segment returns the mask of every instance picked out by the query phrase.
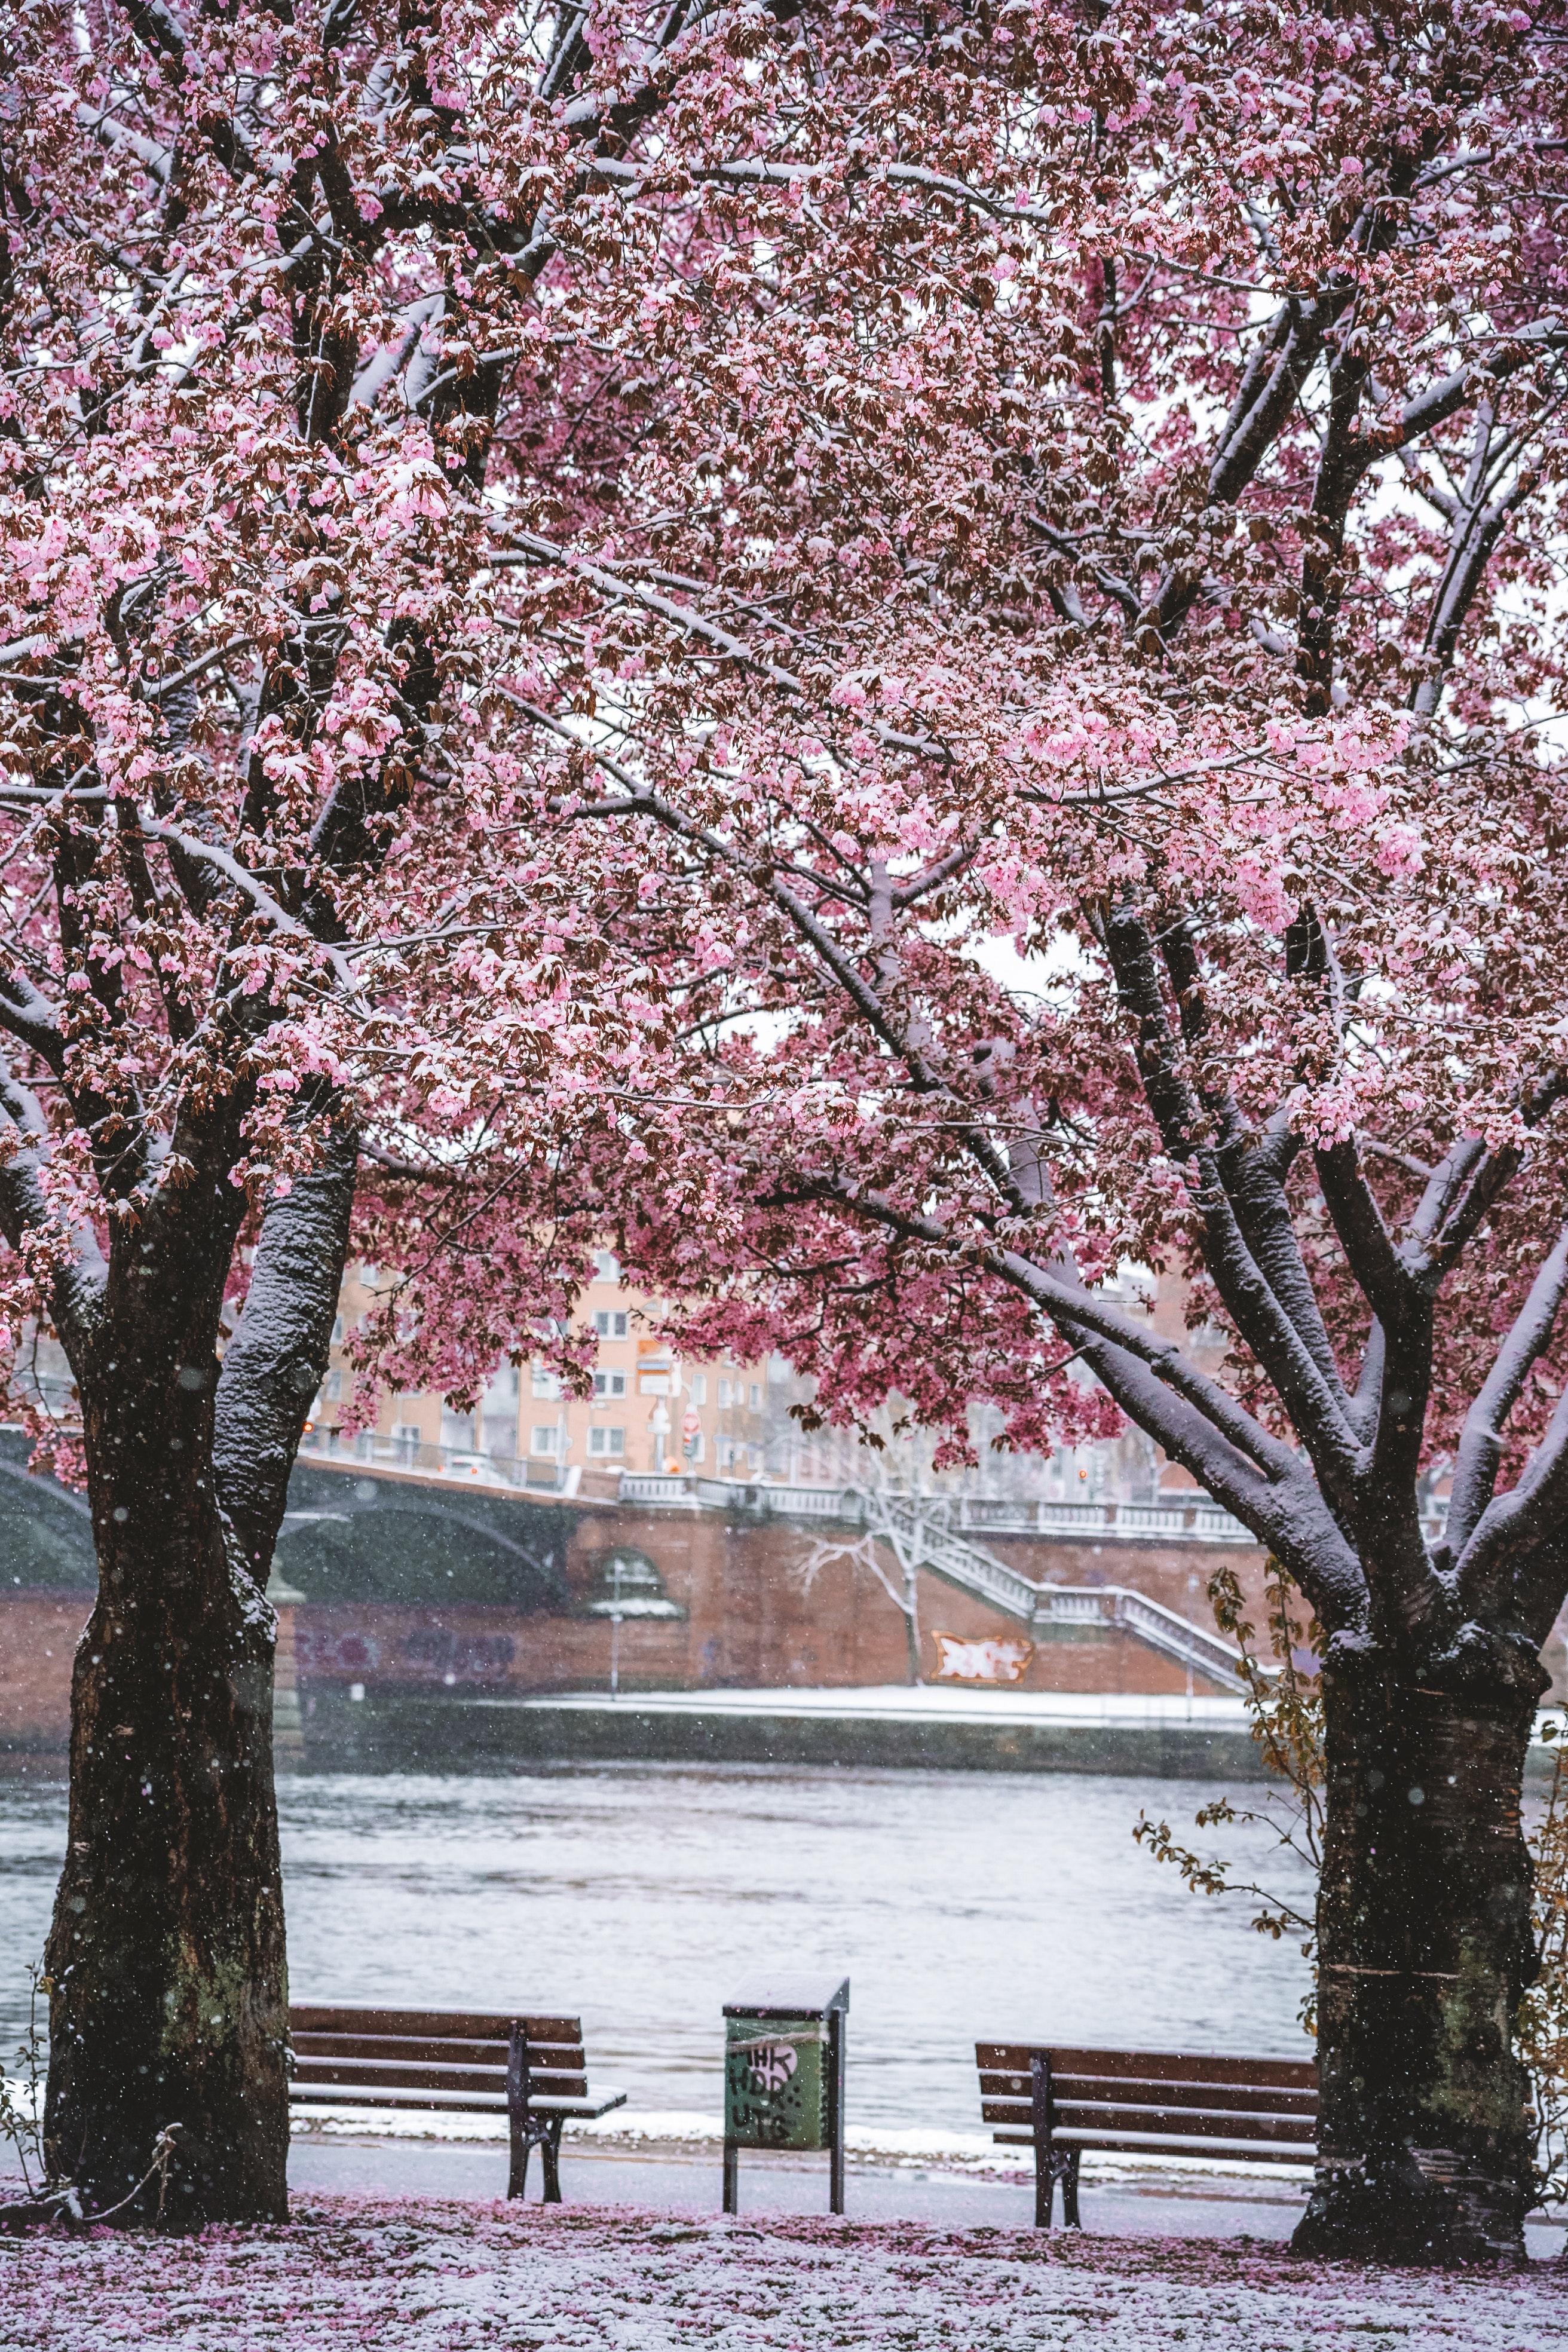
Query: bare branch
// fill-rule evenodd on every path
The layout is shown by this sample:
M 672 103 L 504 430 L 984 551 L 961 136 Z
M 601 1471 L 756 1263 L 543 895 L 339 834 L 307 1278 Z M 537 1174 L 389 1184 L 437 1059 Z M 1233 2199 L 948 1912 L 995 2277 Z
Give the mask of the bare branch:
M 1131 908 L 1114 911 L 1106 927 L 1107 946 L 1119 991 L 1138 1022 L 1137 1057 L 1144 1091 L 1169 1156 L 1196 1171 L 1194 1199 L 1204 1223 L 1205 1261 L 1228 1311 L 1247 1345 L 1269 1378 L 1331 1490 L 1344 1495 L 1356 1474 L 1360 1450 L 1346 1414 L 1344 1395 L 1324 1336 L 1327 1370 L 1272 1290 L 1246 1240 L 1226 1178 L 1232 1166 L 1245 1173 L 1244 1136 L 1233 1104 L 1203 1101 L 1184 1069 L 1167 1016 L 1151 932 Z M 1195 1031 L 1202 1024 L 1202 1009 L 1194 1000 L 1197 968 L 1178 925 L 1169 944 L 1176 978 L 1184 982 L 1184 1017 Z M 1259 1229 L 1268 1231 L 1275 1255 L 1280 1252 L 1278 1214 L 1269 1209 L 1267 1171 L 1260 1168 L 1250 1187 Z
M 1447 1541 L 1456 1557 L 1462 1553 L 1492 1495 L 1503 1449 L 1503 1433 L 1528 1372 L 1550 1342 L 1568 1284 L 1568 1226 L 1564 1226 L 1554 1246 L 1539 1269 L 1525 1301 L 1504 1340 L 1467 1416 L 1456 1458 L 1447 1520 Z
M 1356 1282 L 1384 1327 L 1396 1326 L 1408 1312 L 1416 1294 L 1412 1276 L 1384 1221 L 1380 1205 L 1361 1167 L 1359 1144 L 1352 1140 L 1321 1149 L 1315 1154 L 1315 1165 L 1322 1195 Z
M 1568 1391 L 1563 1390 L 1543 1437 L 1531 1455 L 1515 1487 L 1488 1504 L 1456 1565 L 1456 1581 L 1466 1607 L 1478 1612 L 1496 1606 L 1513 1559 L 1533 1542 L 1555 1530 L 1568 1507 Z

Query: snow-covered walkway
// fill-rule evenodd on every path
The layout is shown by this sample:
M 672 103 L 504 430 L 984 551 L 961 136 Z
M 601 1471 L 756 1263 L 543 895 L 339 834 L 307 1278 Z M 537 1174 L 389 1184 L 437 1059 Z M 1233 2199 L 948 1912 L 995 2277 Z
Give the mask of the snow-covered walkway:
M 1130 2240 L 801 2220 L 692 2221 L 617 2209 L 489 2206 L 311 2199 L 287 2228 L 214 2232 L 189 2242 L 117 2236 L 0 2238 L 0 2347 L 6 2352 L 118 2352 L 175 2345 L 184 2352 L 338 2352 L 366 2344 L 409 2352 L 1315 2352 L 1375 2344 L 1421 2352 L 1553 2352 L 1568 2344 L 1568 2272 L 1555 2263 L 1518 2276 L 1438 2275 L 1304 2265 L 1279 2252 L 1198 2241 Z

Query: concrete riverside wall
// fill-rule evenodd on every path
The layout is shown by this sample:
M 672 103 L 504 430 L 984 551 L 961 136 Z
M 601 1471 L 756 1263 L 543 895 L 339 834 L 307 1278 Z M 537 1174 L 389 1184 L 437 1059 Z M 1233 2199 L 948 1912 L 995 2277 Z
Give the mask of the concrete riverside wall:
M 743 1711 L 731 1706 L 662 1708 L 634 1696 L 586 1705 L 580 1699 L 462 1698 L 456 1704 L 382 1689 L 355 1705 L 338 1694 L 319 1693 L 312 1759 L 318 1769 L 361 1770 L 458 1768 L 494 1770 L 545 1763 L 618 1761 L 938 1769 L 951 1771 L 1068 1772 L 1235 1781 L 1264 1779 L 1259 1749 L 1245 1728 L 1216 1730 L 1181 1722 L 1020 1723 L 996 1709 L 994 1719 L 901 1718 L 879 1708 L 835 1716 L 770 1711 L 765 1695 Z

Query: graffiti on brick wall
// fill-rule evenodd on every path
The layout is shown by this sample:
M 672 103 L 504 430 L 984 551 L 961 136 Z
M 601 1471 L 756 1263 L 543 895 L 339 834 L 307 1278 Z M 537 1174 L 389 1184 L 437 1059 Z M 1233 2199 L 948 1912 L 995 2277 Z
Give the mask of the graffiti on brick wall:
M 978 1638 L 958 1636 L 932 1629 L 938 1654 L 937 1679 L 973 1683 L 1016 1684 L 1022 1681 L 1035 1654 L 1035 1644 L 1026 1637 Z
M 374 1678 L 402 1685 L 452 1686 L 507 1682 L 517 1656 L 517 1642 L 510 1633 L 487 1629 L 470 1629 L 429 1620 L 404 1627 L 363 1622 L 345 1626 L 341 1619 L 317 1623 L 309 1610 L 300 1610 L 294 1620 L 297 1670 L 300 1682 L 353 1682 Z

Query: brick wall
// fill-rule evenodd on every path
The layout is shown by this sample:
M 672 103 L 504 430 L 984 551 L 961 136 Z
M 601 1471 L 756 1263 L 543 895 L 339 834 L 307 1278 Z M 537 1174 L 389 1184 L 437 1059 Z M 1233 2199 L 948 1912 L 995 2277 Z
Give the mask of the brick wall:
M 626 1509 L 584 1514 L 573 1532 L 564 1570 L 579 1607 L 604 1591 L 604 1561 L 616 1550 L 637 1552 L 654 1564 L 679 1618 L 626 1618 L 619 1633 L 622 1687 L 853 1686 L 906 1681 L 909 1666 L 903 1618 L 863 1559 L 853 1556 L 859 1530 L 731 1518 L 715 1512 Z M 300 1690 L 358 1684 L 517 1693 L 604 1688 L 610 1676 L 612 1628 L 605 1616 L 363 1602 L 292 1610 Z M 1258 1589 L 1261 1554 L 1211 1546 L 1063 1543 L 999 1538 L 994 1547 L 1027 1574 L 1075 1584 L 1130 1585 L 1205 1624 L 1210 1622 L 1203 1585 L 1221 1559 L 1238 1568 L 1247 1590 Z M 1184 1670 L 1120 1631 L 1074 1631 L 1040 1639 L 1023 1686 L 1039 1689 L 1181 1693 Z M 1015 1621 L 924 1572 L 918 1590 L 924 1672 L 936 1675 L 936 1631 L 965 1637 L 1018 1636 Z M 839 1550 L 812 1569 L 814 1552 Z
M 563 1563 L 574 1609 L 528 1612 L 494 1606 L 347 1601 L 287 1606 L 300 1697 L 308 1717 L 312 1692 L 365 1687 L 500 1695 L 605 1688 L 610 1677 L 612 1629 L 606 1617 L 582 1612 L 605 1591 L 605 1562 L 616 1549 L 650 1560 L 678 1616 L 626 1618 L 619 1633 L 622 1688 L 870 1685 L 908 1680 L 904 1619 L 857 1549 L 859 1529 L 727 1517 L 718 1511 L 598 1507 L 576 1515 Z M 1075 1585 L 1127 1585 L 1201 1624 L 1211 1623 L 1205 1585 L 1221 1564 L 1236 1570 L 1259 1623 L 1263 1555 L 1253 1547 L 992 1536 L 987 1546 L 1028 1577 Z M 71 1652 L 89 1604 L 86 1594 L 0 1594 L 0 1745 L 25 1751 L 62 1748 L 66 1740 Z M 1036 1690 L 1178 1694 L 1186 1688 L 1184 1670 L 1118 1629 L 1044 1631 L 1022 1685 Z M 918 1587 L 924 1674 L 935 1676 L 937 1631 L 963 1637 L 1019 1636 L 1019 1626 L 979 1600 L 922 1571 Z M 1554 1641 L 1547 1662 L 1561 1670 L 1562 1642 Z
M 68 1744 L 70 1677 L 75 1647 L 91 1608 L 91 1595 L 24 1592 L 0 1595 L 0 1750 L 7 1747 L 23 1754 L 63 1750 Z

